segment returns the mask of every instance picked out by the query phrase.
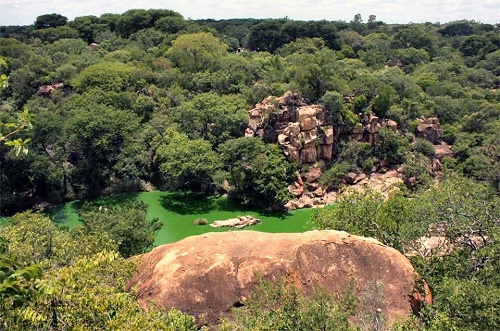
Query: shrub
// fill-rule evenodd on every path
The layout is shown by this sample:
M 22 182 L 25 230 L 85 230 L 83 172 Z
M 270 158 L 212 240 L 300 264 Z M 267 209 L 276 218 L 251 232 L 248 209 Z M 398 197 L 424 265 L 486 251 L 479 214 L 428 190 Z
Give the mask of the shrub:
M 431 157 L 435 155 L 435 148 L 433 144 L 428 141 L 423 139 L 417 138 L 417 139 L 412 148 L 412 150 L 420 153 L 428 157 Z
M 194 226 L 195 225 L 208 225 L 209 223 L 207 219 L 205 218 L 198 218 L 193 221 Z

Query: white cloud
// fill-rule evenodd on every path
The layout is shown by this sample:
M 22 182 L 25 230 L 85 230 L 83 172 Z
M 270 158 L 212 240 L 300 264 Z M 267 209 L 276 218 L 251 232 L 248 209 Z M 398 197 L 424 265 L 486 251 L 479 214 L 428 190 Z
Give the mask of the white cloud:
M 359 12 L 366 21 L 370 14 L 376 15 L 377 19 L 389 23 L 426 22 L 439 22 L 443 23 L 455 20 L 466 19 L 497 24 L 500 20 L 498 15 L 500 4 L 498 0 L 485 0 L 473 2 L 469 0 L 356 0 L 338 0 L 334 1 L 322 0 L 230 0 L 226 1 L 218 0 L 172 0 L 167 2 L 156 0 L 132 0 L 128 1 L 116 0 L 54 0 L 50 1 L 34 0 L 0 0 L 0 25 L 21 25 L 32 24 L 38 16 L 49 13 L 59 13 L 71 19 L 78 16 L 91 15 L 99 16 L 104 13 L 121 13 L 131 9 L 141 8 L 145 9 L 158 8 L 170 9 L 179 12 L 186 18 L 198 19 L 203 18 L 282 18 L 286 16 L 292 19 L 303 20 L 317 20 L 321 19 L 350 21 Z

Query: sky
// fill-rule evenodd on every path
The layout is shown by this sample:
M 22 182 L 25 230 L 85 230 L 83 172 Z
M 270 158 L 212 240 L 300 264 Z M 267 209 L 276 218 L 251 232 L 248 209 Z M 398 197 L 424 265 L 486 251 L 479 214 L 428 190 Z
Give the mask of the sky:
M 239 18 L 282 18 L 286 17 L 296 20 L 340 20 L 348 22 L 357 14 L 361 14 L 365 22 L 371 14 L 376 15 L 378 20 L 388 23 L 413 23 L 436 22 L 444 23 L 464 19 L 487 23 L 500 23 L 500 0 L 347 0 L 170 0 L 166 1 L 154 0 L 24 0 L 0 0 L 0 25 L 26 25 L 33 24 L 37 16 L 52 13 L 58 13 L 71 20 L 79 16 L 92 15 L 99 16 L 105 13 L 122 13 L 130 9 L 171 9 L 181 14 L 187 19 L 193 19 L 212 18 L 216 19 Z

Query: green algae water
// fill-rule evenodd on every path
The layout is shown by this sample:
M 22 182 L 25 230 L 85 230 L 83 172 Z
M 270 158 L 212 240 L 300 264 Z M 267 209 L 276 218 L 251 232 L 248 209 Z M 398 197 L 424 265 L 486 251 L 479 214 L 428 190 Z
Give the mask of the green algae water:
M 261 220 L 262 224 L 247 227 L 243 230 L 251 230 L 274 233 L 297 232 L 304 232 L 309 230 L 313 227 L 308 223 L 311 213 L 311 209 L 303 209 L 286 212 L 280 212 L 251 209 L 234 203 L 223 197 L 216 197 L 186 192 L 170 192 L 154 191 L 117 195 L 100 198 L 94 202 L 104 206 L 119 204 L 131 199 L 138 199 L 148 204 L 148 219 L 157 218 L 165 224 L 158 233 L 154 245 L 160 245 L 175 242 L 189 236 L 198 235 L 209 232 L 242 231 L 234 228 L 214 228 L 208 225 L 194 225 L 193 220 L 200 218 L 205 218 L 211 223 L 217 220 L 224 220 L 244 215 L 251 215 Z M 47 210 L 47 214 L 56 224 L 73 228 L 82 224 L 78 220 L 78 210 L 84 202 L 75 201 Z

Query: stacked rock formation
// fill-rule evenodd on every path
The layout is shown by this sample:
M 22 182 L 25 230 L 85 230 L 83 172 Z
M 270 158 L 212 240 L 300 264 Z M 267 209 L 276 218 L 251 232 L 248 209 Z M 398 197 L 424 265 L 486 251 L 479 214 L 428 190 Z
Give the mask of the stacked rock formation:
M 265 99 L 249 112 L 250 118 L 248 127 L 245 134 L 247 136 L 258 136 L 264 139 L 265 143 L 273 143 L 278 142 L 290 162 L 303 163 L 310 163 L 315 162 L 320 159 L 324 159 L 328 160 L 332 158 L 334 145 L 334 128 L 330 125 L 325 125 L 325 111 L 320 105 L 307 105 L 305 101 L 295 93 L 287 92 L 281 98 L 269 97 Z
M 418 119 L 419 123 L 416 133 L 417 136 L 427 140 L 432 143 L 435 144 L 439 143 L 440 138 L 443 136 L 443 131 L 439 122 L 438 118 L 430 118 L 426 119 L 425 117 L 420 117 L 422 118 Z
M 302 164 L 315 162 L 319 160 L 331 160 L 336 154 L 336 142 L 340 136 L 348 136 L 345 138 L 376 144 L 380 141 L 380 128 L 388 127 L 397 132 L 397 123 L 391 120 L 381 120 L 375 116 L 368 116 L 360 114 L 359 118 L 360 122 L 350 131 L 343 127 L 335 127 L 333 123 L 327 123 L 325 109 L 319 105 L 309 105 L 300 96 L 289 91 L 280 97 L 267 97 L 253 109 L 249 111 L 250 120 L 244 136 L 259 136 L 267 143 L 278 143 L 290 162 Z

